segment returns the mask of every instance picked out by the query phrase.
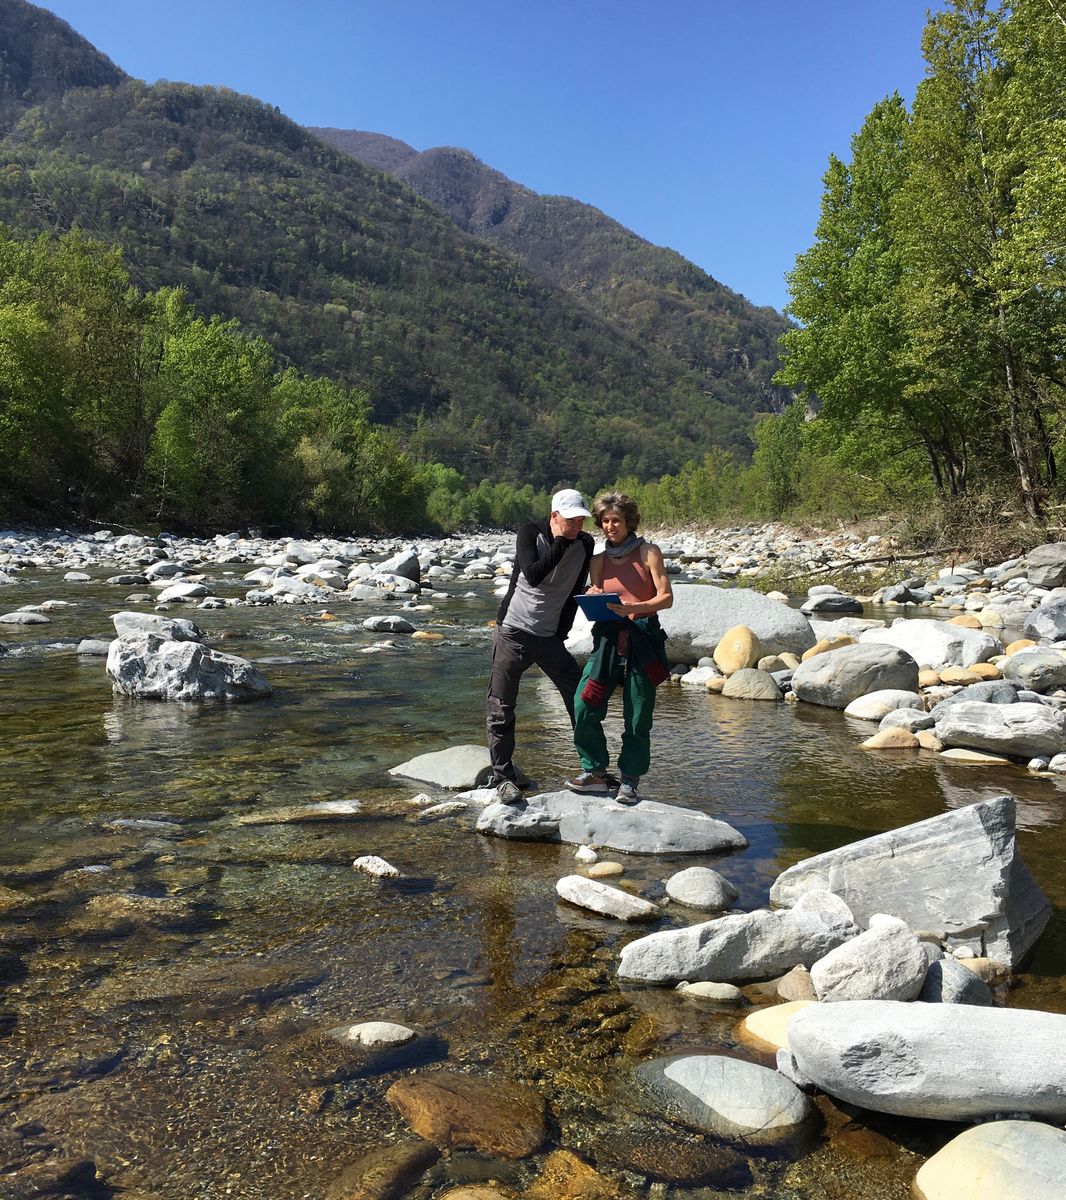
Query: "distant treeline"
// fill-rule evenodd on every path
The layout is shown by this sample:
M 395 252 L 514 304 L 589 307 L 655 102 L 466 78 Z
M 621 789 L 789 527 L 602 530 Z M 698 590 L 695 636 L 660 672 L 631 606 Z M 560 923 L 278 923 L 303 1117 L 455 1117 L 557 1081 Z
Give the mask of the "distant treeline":
M 76 232 L 24 242 L 0 233 L 0 514 L 10 517 L 75 516 L 217 530 L 246 523 L 350 532 L 513 524 L 548 501 L 530 487 L 466 483 L 458 472 L 435 464 L 417 464 L 401 449 L 392 432 L 370 422 L 367 396 L 330 380 L 279 369 L 266 341 L 242 333 L 235 321 L 198 318 L 179 289 L 163 289 L 144 295 L 131 285 L 120 253 Z

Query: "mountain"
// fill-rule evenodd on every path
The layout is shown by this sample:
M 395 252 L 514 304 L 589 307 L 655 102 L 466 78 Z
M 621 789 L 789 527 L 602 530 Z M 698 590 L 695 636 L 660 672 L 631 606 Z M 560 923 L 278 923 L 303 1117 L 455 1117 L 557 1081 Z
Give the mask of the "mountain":
M 772 308 L 756 307 L 674 251 L 647 242 L 592 206 L 567 197 L 540 195 L 488 167 L 467 150 L 445 147 L 421 152 L 393 138 L 361 131 L 313 128 L 312 132 L 344 152 L 405 182 L 463 229 L 511 253 L 542 278 L 560 286 L 619 327 L 660 348 L 698 374 L 704 391 L 725 403 L 743 401 L 753 411 L 778 410 L 791 397 L 784 391 L 768 383 L 777 365 L 777 341 L 790 324 Z
M 754 406 L 751 394 L 713 385 L 713 374 L 604 315 L 513 256 L 464 231 L 406 185 L 341 153 L 264 103 L 225 89 L 132 80 L 60 20 L 22 0 L 4 0 L 0 28 L 0 137 L 6 165 L 0 172 L 0 220 L 21 236 L 75 226 L 122 248 L 135 280 L 144 288 L 182 285 L 200 312 L 231 316 L 269 340 L 282 361 L 365 388 L 377 419 L 396 424 L 415 453 L 456 467 L 470 477 L 549 486 L 563 480 L 601 483 L 628 472 L 647 479 L 719 445 L 745 450 Z M 375 152 L 400 163 L 406 148 L 385 138 Z

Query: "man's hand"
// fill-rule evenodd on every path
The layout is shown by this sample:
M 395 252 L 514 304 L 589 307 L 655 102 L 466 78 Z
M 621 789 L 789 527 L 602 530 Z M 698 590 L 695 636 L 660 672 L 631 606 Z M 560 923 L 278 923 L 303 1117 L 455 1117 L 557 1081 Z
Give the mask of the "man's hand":
M 581 517 L 565 518 L 558 513 L 551 513 L 550 526 L 554 538 L 562 537 L 572 541 L 576 539 L 582 530 L 585 518 Z

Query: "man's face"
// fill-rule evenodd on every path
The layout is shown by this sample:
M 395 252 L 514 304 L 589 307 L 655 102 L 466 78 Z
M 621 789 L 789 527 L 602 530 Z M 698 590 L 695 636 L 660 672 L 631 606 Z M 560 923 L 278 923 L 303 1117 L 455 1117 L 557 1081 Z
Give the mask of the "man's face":
M 580 515 L 568 518 L 557 512 L 551 512 L 551 526 L 555 536 L 562 536 L 571 540 L 575 539 L 582 530 L 585 518 Z

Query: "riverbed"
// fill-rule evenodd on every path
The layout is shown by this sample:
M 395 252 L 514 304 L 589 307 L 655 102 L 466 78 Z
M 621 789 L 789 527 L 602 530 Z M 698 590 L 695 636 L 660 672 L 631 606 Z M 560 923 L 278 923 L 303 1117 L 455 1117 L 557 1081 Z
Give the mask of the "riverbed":
M 313 1081 L 297 1050 L 306 1031 L 369 1019 L 395 1020 L 423 1032 L 450 1068 L 532 1084 L 544 1094 L 553 1117 L 551 1144 L 570 1148 L 645 1194 L 702 1141 L 662 1127 L 634 1101 L 629 1068 L 657 1055 L 697 1050 L 754 1055 L 734 1042 L 736 1012 L 684 999 L 670 990 L 619 989 L 613 974 L 619 948 L 634 932 L 556 903 L 554 881 L 574 869 L 573 847 L 502 842 L 475 834 L 471 815 L 425 819 L 411 799 L 426 788 L 388 776 L 388 768 L 418 753 L 483 739 L 483 698 L 494 602 L 487 580 L 410 618 L 440 642 L 365 632 L 363 618 L 399 608 L 396 601 L 337 602 L 328 620 L 306 605 L 174 611 L 197 621 L 213 645 L 257 662 L 274 687 L 273 697 L 247 705 L 190 706 L 113 697 L 102 659 L 77 656 L 80 638 L 111 635 L 110 620 L 129 588 L 62 582 L 59 572 L 38 572 L 2 590 L 2 610 L 59 598 L 77 606 L 50 612 L 51 625 L 3 629 L 0 678 L 0 881 L 24 898 L 0 917 L 0 1059 L 3 1065 L 1 1159 L 14 1164 L 85 1155 L 107 1183 L 95 1194 L 170 1198 L 319 1197 L 346 1165 L 407 1132 L 383 1093 L 407 1067 L 327 1085 Z M 857 745 L 874 727 L 810 705 L 747 703 L 670 685 L 660 690 L 646 797 L 698 808 L 735 825 L 751 843 L 742 853 L 676 858 L 619 855 L 626 885 L 661 900 L 664 880 L 683 865 L 712 865 L 738 886 L 742 910 L 765 905 L 770 882 L 786 867 L 809 855 L 1006 791 L 1018 797 L 1020 851 L 1056 910 L 1034 956 L 1001 1001 L 1066 1013 L 1065 782 L 1011 769 L 948 764 L 933 754 L 866 753 Z M 750 1179 L 721 1178 L 733 1197 L 904 1199 L 917 1166 L 960 1128 L 876 1117 L 819 1099 L 826 1126 L 814 1145 L 774 1157 L 750 1155 Z M 554 789 L 576 766 L 564 711 L 547 681 L 532 671 L 521 686 L 518 762 L 543 788 Z M 87 918 L 94 897 L 131 893 L 182 901 L 180 921 L 115 923 Z M 425 1197 L 454 1180 L 496 1178 L 521 1189 L 533 1167 L 458 1153 L 439 1166 Z M 286 804 L 357 799 L 362 810 L 344 822 L 240 825 L 240 817 Z M 351 871 L 353 858 L 379 854 L 402 871 L 398 881 L 377 881 Z M 706 1200 L 726 1191 L 684 1183 L 668 1195 Z M 236 575 L 215 581 L 219 595 L 244 595 Z

